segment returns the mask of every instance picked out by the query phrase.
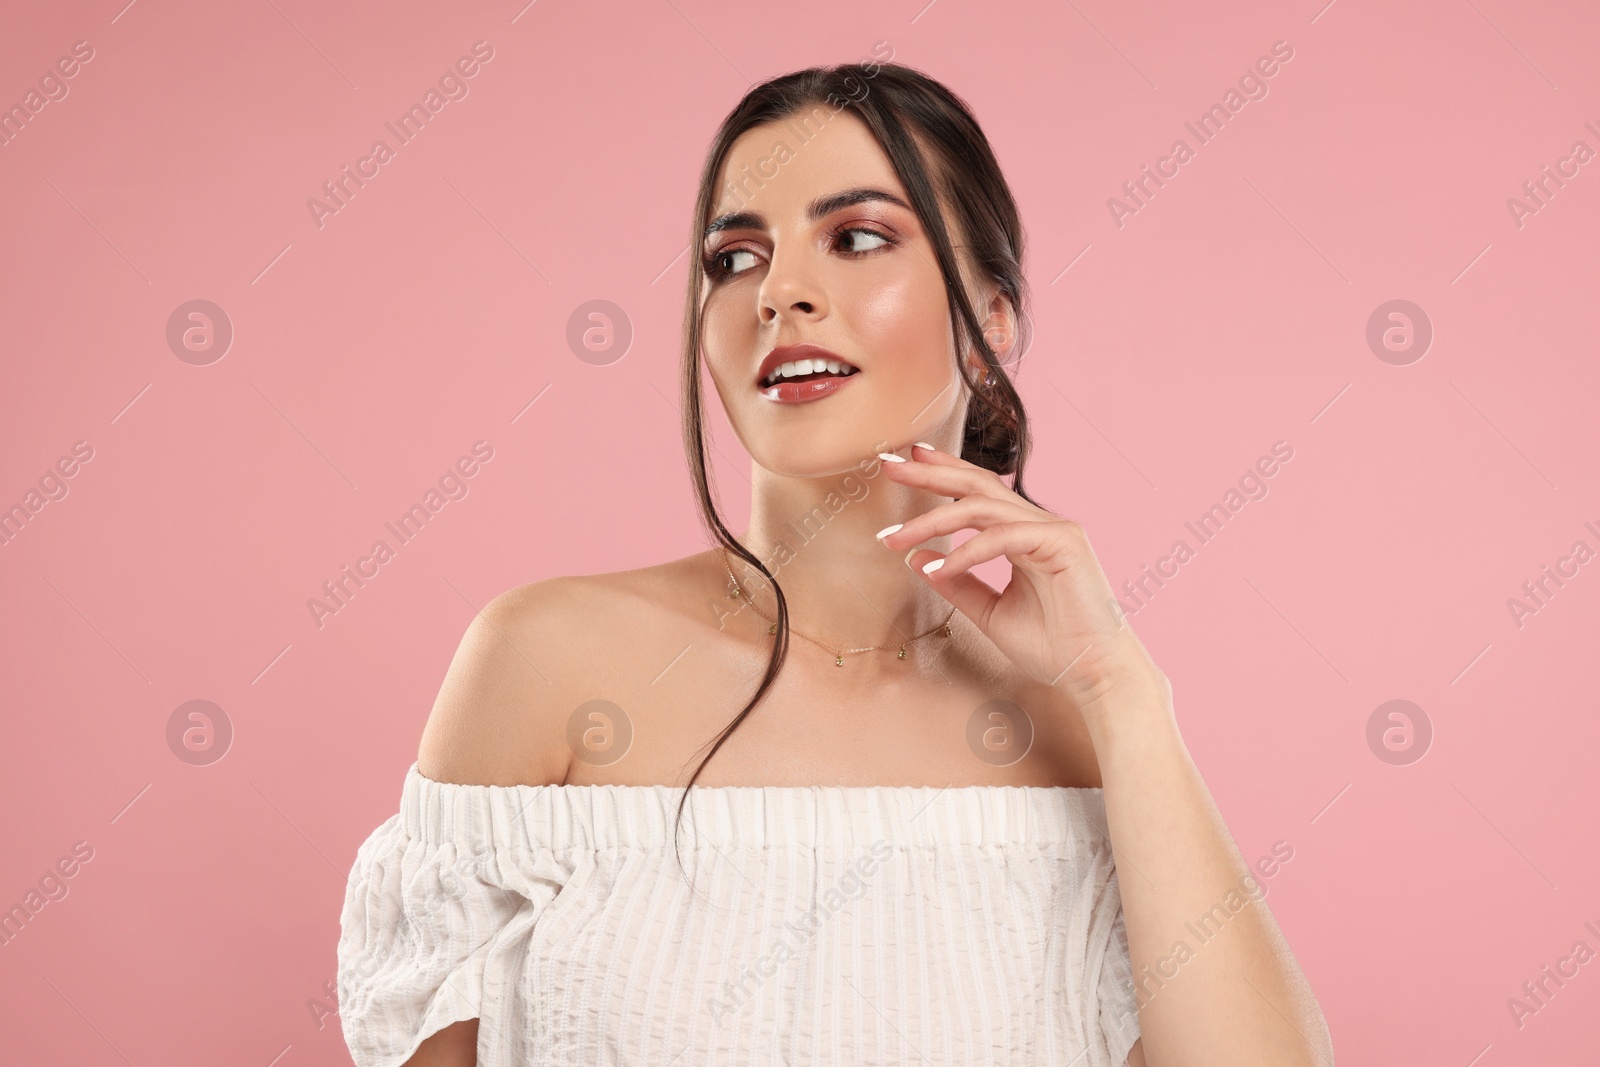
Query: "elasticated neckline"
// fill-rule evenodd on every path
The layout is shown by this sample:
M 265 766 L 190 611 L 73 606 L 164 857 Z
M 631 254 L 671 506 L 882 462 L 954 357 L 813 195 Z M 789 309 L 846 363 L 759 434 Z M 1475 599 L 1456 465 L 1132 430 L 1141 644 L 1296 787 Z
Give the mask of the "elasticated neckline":
M 879 786 L 694 786 L 677 829 L 681 847 L 782 847 L 859 849 L 881 839 L 892 846 L 935 847 L 954 845 L 1073 845 L 1109 847 L 1101 787 L 975 786 L 945 787 Z M 670 845 L 682 788 L 659 785 L 466 785 L 426 779 L 413 762 L 404 780 L 399 816 L 407 833 L 434 843 L 452 841 L 460 845 L 550 849 L 650 848 Z

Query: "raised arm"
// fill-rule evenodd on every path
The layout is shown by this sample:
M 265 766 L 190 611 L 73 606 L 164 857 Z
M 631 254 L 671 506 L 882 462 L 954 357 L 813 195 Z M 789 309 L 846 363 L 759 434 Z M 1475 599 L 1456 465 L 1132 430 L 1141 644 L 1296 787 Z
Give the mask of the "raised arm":
M 914 547 L 904 558 L 1043 689 L 1061 716 L 1082 715 L 1099 762 L 1134 980 L 1141 1004 L 1138 1052 L 1149 1067 L 1268 1064 L 1278 1067 L 1333 1067 L 1331 1039 L 1318 1004 L 1266 904 L 1242 893 L 1255 883 L 1178 732 L 1169 681 L 1130 628 L 1081 524 L 1051 513 L 1017 494 L 993 472 L 921 443 L 912 448 L 914 462 L 886 453 L 883 473 L 892 480 L 953 499 L 880 535 L 883 545 L 897 551 L 970 527 L 981 531 L 944 555 Z M 969 571 L 1003 555 L 1013 565 L 1005 591 L 997 591 Z M 1216 934 L 1200 945 L 1190 926 L 1214 915 Z
M 1231 836 L 1177 729 L 1168 679 L 1156 669 L 1130 629 L 1122 631 L 1128 643 L 1118 654 L 1127 671 L 1108 677 L 1099 701 L 1082 709 L 1100 761 L 1106 817 L 1117 866 L 1134 982 L 1140 1004 L 1141 1039 L 1129 1059 L 1130 1067 L 1193 1067 L 1271 1063 L 1283 1067 L 1333 1067 L 1332 1039 L 1316 998 L 1265 902 L 1250 891 L 1260 885 Z M 1203 943 L 1194 931 L 1202 923 Z

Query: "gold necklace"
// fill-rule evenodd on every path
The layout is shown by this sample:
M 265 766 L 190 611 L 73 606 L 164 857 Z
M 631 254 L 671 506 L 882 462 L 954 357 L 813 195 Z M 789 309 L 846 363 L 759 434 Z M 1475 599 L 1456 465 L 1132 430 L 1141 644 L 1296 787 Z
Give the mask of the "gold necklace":
M 733 588 L 727 595 L 733 599 L 743 597 L 744 601 L 763 618 L 769 621 L 768 635 L 776 635 L 777 621 L 761 610 L 743 590 L 731 567 L 726 548 L 721 546 L 722 557 Z M 882 645 L 851 649 L 836 649 L 789 626 L 791 632 L 834 654 L 836 666 L 844 666 L 844 655 L 896 647 L 892 645 Z M 906 645 L 943 629 L 945 637 L 953 636 L 950 621 L 956 610 L 953 606 L 943 623 L 898 645 L 898 659 L 906 659 Z

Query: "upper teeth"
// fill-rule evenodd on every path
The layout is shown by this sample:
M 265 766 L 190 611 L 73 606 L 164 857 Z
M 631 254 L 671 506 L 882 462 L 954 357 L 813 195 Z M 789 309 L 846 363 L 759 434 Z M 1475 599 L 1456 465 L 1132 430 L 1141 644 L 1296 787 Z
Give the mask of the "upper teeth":
M 769 384 L 780 378 L 792 377 L 825 370 L 830 373 L 847 374 L 856 372 L 857 368 L 843 361 L 818 359 L 801 359 L 782 363 L 763 379 L 762 384 Z

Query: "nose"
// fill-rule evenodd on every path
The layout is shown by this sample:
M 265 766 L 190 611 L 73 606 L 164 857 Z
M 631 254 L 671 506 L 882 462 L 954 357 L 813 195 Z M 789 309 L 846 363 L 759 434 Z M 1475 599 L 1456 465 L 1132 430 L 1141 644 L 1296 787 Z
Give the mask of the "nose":
M 803 253 L 786 255 L 775 252 L 760 290 L 760 315 L 765 325 L 786 318 L 797 320 L 814 319 L 826 313 L 826 301 L 820 286 L 810 270 L 800 261 Z

